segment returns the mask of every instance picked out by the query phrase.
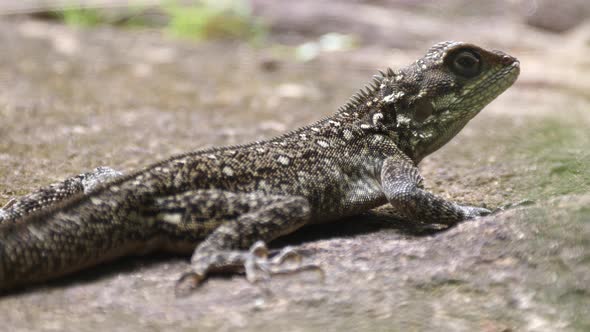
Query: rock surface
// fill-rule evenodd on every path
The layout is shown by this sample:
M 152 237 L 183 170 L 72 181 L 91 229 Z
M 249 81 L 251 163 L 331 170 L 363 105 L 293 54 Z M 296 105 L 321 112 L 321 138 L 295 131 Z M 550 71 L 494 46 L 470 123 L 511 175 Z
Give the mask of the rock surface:
M 588 45 L 590 30 L 583 26 L 565 35 L 544 34 L 500 13 L 492 18 L 464 16 L 431 20 L 431 13 L 403 8 L 389 12 L 392 22 L 412 16 L 431 27 L 413 27 L 421 38 L 395 31 L 387 41 L 371 40 L 354 51 L 323 53 L 305 65 L 275 54 L 272 48 L 253 49 L 240 43 L 195 43 L 173 40 L 153 33 L 102 28 L 83 30 L 26 19 L 0 21 L 0 168 L 0 203 L 66 176 L 104 165 L 127 171 L 179 152 L 212 145 L 233 144 L 272 136 L 330 114 L 371 77 L 373 69 L 400 66 L 419 57 L 432 42 L 449 39 L 464 40 L 507 51 L 522 60 L 522 75 L 516 85 L 486 109 L 455 139 L 420 165 L 429 189 L 461 202 L 495 208 L 525 200 L 534 201 L 444 230 L 425 225 L 404 223 L 391 217 L 387 207 L 330 225 L 308 227 L 273 244 L 276 248 L 294 244 L 307 261 L 323 265 L 327 276 L 323 282 L 313 273 L 277 277 L 266 283 L 249 285 L 242 276 L 211 278 L 195 295 L 177 300 L 173 295 L 173 284 L 187 264 L 187 257 L 156 256 L 125 259 L 0 298 L 0 320 L 4 329 L 12 331 L 94 331 L 98 330 L 245 331 L 437 330 L 460 331 L 586 331 L 590 329 L 590 153 L 590 112 Z M 385 37 L 392 27 L 386 26 L 378 34 Z M 387 5 L 375 8 L 387 12 Z

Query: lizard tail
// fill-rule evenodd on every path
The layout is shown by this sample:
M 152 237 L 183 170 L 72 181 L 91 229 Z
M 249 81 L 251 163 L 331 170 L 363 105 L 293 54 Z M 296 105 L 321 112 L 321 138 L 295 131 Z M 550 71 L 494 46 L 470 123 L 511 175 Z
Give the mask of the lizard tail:
M 29 216 L 14 223 L 0 225 L 0 291 L 43 281 L 64 275 L 126 255 L 135 253 L 145 248 L 150 227 L 138 227 L 129 209 L 109 205 L 112 201 L 105 205 L 105 210 L 96 210 L 96 204 L 78 204 L 68 211 L 57 211 L 47 214 Z M 93 208 L 84 208 L 89 205 Z

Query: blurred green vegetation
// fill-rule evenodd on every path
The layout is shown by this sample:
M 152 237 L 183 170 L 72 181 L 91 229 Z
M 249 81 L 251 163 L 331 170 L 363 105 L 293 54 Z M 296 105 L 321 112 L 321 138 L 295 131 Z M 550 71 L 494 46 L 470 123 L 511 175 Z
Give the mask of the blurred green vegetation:
M 234 39 L 247 40 L 255 42 L 261 42 L 266 36 L 267 29 L 261 21 L 252 16 L 252 13 L 247 1 L 242 0 L 226 1 L 218 1 L 211 0 L 207 1 L 201 1 L 195 5 L 184 5 L 179 4 L 174 1 L 169 2 L 164 8 L 165 12 L 169 15 L 170 21 L 166 29 L 173 35 L 180 37 L 196 38 L 201 40 L 212 39 L 225 39 L 229 38 Z
M 542 199 L 561 195 L 587 193 L 590 189 L 590 152 L 586 149 L 590 144 L 590 137 L 582 126 L 555 120 L 547 120 L 529 130 L 529 139 L 521 151 L 527 151 L 530 159 L 530 164 L 536 166 L 534 181 L 529 182 L 530 193 L 536 199 Z
M 75 26 L 90 27 L 101 25 L 116 25 L 126 27 L 158 28 L 176 37 L 200 40 L 219 39 L 234 39 L 245 40 L 257 44 L 263 42 L 267 35 L 267 28 L 260 19 L 253 16 L 248 0 L 201 0 L 190 3 L 171 0 L 160 6 L 148 8 L 153 10 L 155 9 L 167 18 L 163 25 L 144 19 L 144 14 L 148 9 L 138 5 L 126 9 L 129 13 L 124 18 L 111 16 L 106 8 L 86 8 L 78 6 L 71 6 L 62 10 L 50 13 L 50 17 L 62 21 L 67 24 Z
M 89 27 L 107 23 L 107 21 L 103 14 L 99 10 L 92 8 L 73 7 L 69 7 L 59 11 L 50 13 L 50 17 L 52 17 L 62 21 L 67 24 L 70 25 Z

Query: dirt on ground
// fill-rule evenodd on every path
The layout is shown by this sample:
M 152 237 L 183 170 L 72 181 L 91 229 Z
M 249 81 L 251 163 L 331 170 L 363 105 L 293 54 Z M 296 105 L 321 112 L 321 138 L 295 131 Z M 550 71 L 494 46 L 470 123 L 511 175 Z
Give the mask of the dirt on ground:
M 276 249 L 291 244 L 304 255 L 306 262 L 322 265 L 326 274 L 323 281 L 314 273 L 276 277 L 265 283 L 249 284 L 242 275 L 213 277 L 189 298 L 174 298 L 173 284 L 188 265 L 188 257 L 155 256 L 124 259 L 0 298 L 1 328 L 12 331 L 130 331 L 134 330 L 207 331 L 330 331 L 353 330 L 380 331 L 586 331 L 590 330 L 590 85 L 590 25 L 583 23 L 559 33 L 539 29 L 525 14 L 500 7 L 502 1 L 491 1 L 481 8 L 461 7 L 412 6 L 410 1 L 340 1 L 339 6 L 326 6 L 326 2 L 256 1 L 256 11 L 270 22 L 270 44 L 256 47 L 244 42 L 177 40 L 153 31 L 100 27 L 85 29 L 24 17 L 1 19 L 0 25 L 0 205 L 41 186 L 104 164 L 126 172 L 174 154 L 205 147 L 234 144 L 271 137 L 331 114 L 380 69 L 400 67 L 420 57 L 432 43 L 444 40 L 462 40 L 504 51 L 521 59 L 522 73 L 516 84 L 477 116 L 455 139 L 420 164 L 427 188 L 449 199 L 499 210 L 494 214 L 444 230 L 421 224 L 412 224 L 395 219 L 387 207 L 332 224 L 305 228 L 272 244 Z M 357 36 L 356 48 L 320 52 L 304 63 L 287 53 L 302 42 L 318 40 L 322 34 L 336 31 Z M 473 2 L 449 1 L 451 5 Z

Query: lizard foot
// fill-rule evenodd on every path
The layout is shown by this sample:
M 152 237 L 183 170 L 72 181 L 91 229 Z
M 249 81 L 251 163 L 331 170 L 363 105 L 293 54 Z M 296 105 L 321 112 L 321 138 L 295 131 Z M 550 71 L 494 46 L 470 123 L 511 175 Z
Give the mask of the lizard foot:
M 246 279 L 252 283 L 269 280 L 272 275 L 276 275 L 293 274 L 306 271 L 314 271 L 319 273 L 321 280 L 324 280 L 324 272 L 320 266 L 312 264 L 307 264 L 303 265 L 301 257 L 292 247 L 287 247 L 283 249 L 274 256 L 269 257 L 269 251 L 266 245 L 262 241 L 258 241 L 246 252 L 235 251 L 218 254 L 208 255 L 209 259 L 203 260 L 199 259 L 192 270 L 182 275 L 178 281 L 175 288 L 175 292 L 178 297 L 188 296 L 195 289 L 199 287 L 207 277 L 208 272 L 221 271 L 228 271 L 232 272 L 245 271 Z

